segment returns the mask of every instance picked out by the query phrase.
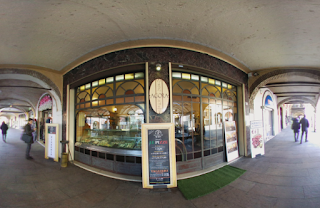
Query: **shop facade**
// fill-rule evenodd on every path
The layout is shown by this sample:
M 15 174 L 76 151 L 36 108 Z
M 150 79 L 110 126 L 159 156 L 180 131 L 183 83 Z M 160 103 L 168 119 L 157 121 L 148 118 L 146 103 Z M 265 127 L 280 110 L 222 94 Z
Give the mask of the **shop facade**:
M 174 123 L 175 129 L 177 174 L 190 173 L 203 170 L 226 161 L 226 149 L 224 133 L 224 121 L 235 121 L 237 125 L 237 134 L 240 155 L 247 155 L 246 128 L 244 118 L 248 110 L 244 104 L 248 98 L 246 85 L 247 81 L 247 75 L 235 67 L 223 61 L 208 55 L 188 50 L 171 48 L 139 48 L 124 50 L 103 55 L 93 59 L 75 68 L 64 75 L 64 96 L 63 119 L 62 140 L 69 140 L 70 149 L 75 161 L 96 168 L 116 173 L 130 175 L 141 175 L 141 124 L 146 123 Z M 155 112 L 149 101 L 152 96 L 148 90 L 155 79 L 162 79 L 169 89 L 169 103 L 162 112 Z
M 47 94 L 42 95 L 39 101 L 38 106 L 38 117 L 37 126 L 40 128 L 37 128 L 37 135 L 39 135 L 38 139 L 40 140 L 38 141 L 45 143 L 45 134 L 44 136 L 45 123 L 51 123 L 52 119 L 52 102 L 53 104 L 52 98 L 49 94 L 45 93 Z

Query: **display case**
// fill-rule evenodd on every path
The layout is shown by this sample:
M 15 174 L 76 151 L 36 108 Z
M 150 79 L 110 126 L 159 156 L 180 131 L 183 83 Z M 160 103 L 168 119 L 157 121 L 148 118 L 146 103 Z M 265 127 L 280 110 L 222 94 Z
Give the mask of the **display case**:
M 141 130 L 136 129 L 132 130 L 127 129 L 117 130 L 112 130 L 90 129 L 85 129 L 82 136 L 80 137 L 76 143 L 76 146 L 81 146 L 79 145 L 85 144 L 111 148 L 130 149 L 141 150 Z

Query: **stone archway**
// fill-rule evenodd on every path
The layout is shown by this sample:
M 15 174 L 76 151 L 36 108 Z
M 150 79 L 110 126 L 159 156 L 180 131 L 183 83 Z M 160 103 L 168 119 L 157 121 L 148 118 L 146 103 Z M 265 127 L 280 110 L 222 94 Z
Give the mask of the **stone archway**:
M 301 96 L 299 97 L 291 98 L 287 98 L 281 101 L 277 104 L 278 110 L 281 106 L 281 105 L 287 102 L 294 101 L 298 102 L 302 101 L 306 102 L 306 101 L 310 103 L 314 108 L 316 108 L 316 104 L 311 100 L 305 97 Z
M 264 86 L 268 83 L 272 81 L 277 79 L 286 77 L 290 75 L 294 75 L 299 76 L 320 80 L 320 71 L 309 69 L 304 69 L 302 73 L 300 69 L 279 69 L 267 73 L 262 75 L 250 86 L 249 91 L 250 98 L 249 99 L 249 105 L 250 109 L 254 109 L 254 100 L 258 92 L 260 87 Z
M 25 80 L 29 80 L 34 82 L 40 85 L 45 88 L 52 89 L 47 91 L 52 95 L 53 99 L 55 99 L 56 103 L 57 103 L 58 109 L 62 109 L 62 101 L 61 103 L 62 98 L 61 93 L 59 89 L 54 82 L 53 82 L 47 77 L 41 73 L 39 72 L 27 69 L 14 69 L 6 68 L 0 70 L 0 79 L 10 79 Z M 34 109 L 35 110 L 36 110 L 35 105 L 32 105 Z
M 6 68 L 2 68 L 0 71 L 1 77 L 4 75 L 14 75 L 16 79 L 16 75 L 26 75 L 34 78 L 36 79 L 31 81 L 34 81 L 41 85 L 41 82 L 38 83 L 36 80 L 37 80 L 40 80 L 48 86 L 42 86 L 44 87 L 50 87 L 58 96 L 61 101 L 61 92 L 60 92 L 58 87 L 56 86 L 54 82 L 53 82 L 47 77 L 41 73 L 39 72 L 27 69 L 20 69 Z

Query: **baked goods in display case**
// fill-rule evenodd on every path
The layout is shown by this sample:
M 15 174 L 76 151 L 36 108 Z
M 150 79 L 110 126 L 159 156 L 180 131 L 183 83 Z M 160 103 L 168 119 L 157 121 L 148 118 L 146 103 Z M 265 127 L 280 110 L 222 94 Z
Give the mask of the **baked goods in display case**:
M 122 137 L 124 138 L 110 136 L 94 137 L 87 137 L 83 136 L 76 144 L 76 146 L 80 146 L 82 144 L 88 144 L 98 146 L 113 148 L 130 149 L 141 149 L 141 137 Z

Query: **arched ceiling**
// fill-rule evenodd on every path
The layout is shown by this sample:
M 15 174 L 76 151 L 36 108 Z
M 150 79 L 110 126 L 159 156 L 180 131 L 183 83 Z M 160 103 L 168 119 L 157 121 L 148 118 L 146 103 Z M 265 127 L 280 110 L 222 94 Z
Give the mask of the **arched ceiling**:
M 214 1 L 210 0 L 171 1 L 167 0 L 156 1 L 136 0 L 116 0 L 112 1 L 94 0 L 89 1 L 77 0 L 13 0 L 2 0 L 0 8 L 1 19 L 0 24 L 1 32 L 0 67 L 13 65 L 22 67 L 48 69 L 62 74 L 71 68 L 85 60 L 86 55 L 96 56 L 95 51 L 104 48 L 112 50 L 112 45 L 123 44 L 129 41 L 138 43 L 142 40 L 152 40 L 156 46 L 167 40 L 183 47 L 191 44 L 191 49 L 194 45 L 215 54 L 248 73 L 273 68 L 295 68 L 319 70 L 320 62 L 320 28 L 318 24 L 320 17 L 319 1 L 313 0 L 267 0 L 245 0 L 241 1 L 235 0 Z M 298 82 L 305 82 L 320 83 L 316 80 L 310 79 L 306 80 L 301 75 L 294 80 Z M 290 91 L 286 85 L 285 88 L 271 88 L 276 94 L 280 90 Z M 308 91 L 310 86 L 306 85 L 301 91 Z M 0 100 L 7 89 L 0 88 L 4 93 L 0 95 Z M 287 93 L 290 97 L 301 94 Z M 316 89 L 312 88 L 312 92 L 319 92 L 319 87 Z M 182 40 L 186 44 L 180 44 Z M 4 80 L 0 80 L 2 86 Z
M 24 80 L 18 80 L 13 78 L 11 79 L 0 79 L 0 111 L 2 108 L 2 113 L 5 111 L 9 112 L 10 111 L 17 112 L 15 113 L 22 112 L 28 112 L 36 106 L 38 101 L 42 94 L 48 91 L 38 84 L 32 81 Z
M 209 0 L 187 1 L 170 1 L 166 0 L 158 1 L 133 0 L 109 1 L 95 0 L 91 1 L 75 0 L 51 0 L 47 1 L 39 0 L 26 1 L 20 0 L 2 0 L 0 10 L 2 21 L 0 21 L 2 46 L 0 48 L 1 55 L 0 64 L 18 64 L 39 66 L 59 71 L 71 62 L 84 55 L 101 47 L 125 41 L 155 38 L 179 40 L 195 43 L 220 51 L 242 63 L 251 70 L 255 70 L 276 67 L 320 67 L 320 43 L 319 38 L 320 30 L 318 26 L 320 8 L 316 6 L 318 1 L 292 0 L 277 0 L 261 1 L 244 0 L 240 2 L 236 0 L 213 1 Z

